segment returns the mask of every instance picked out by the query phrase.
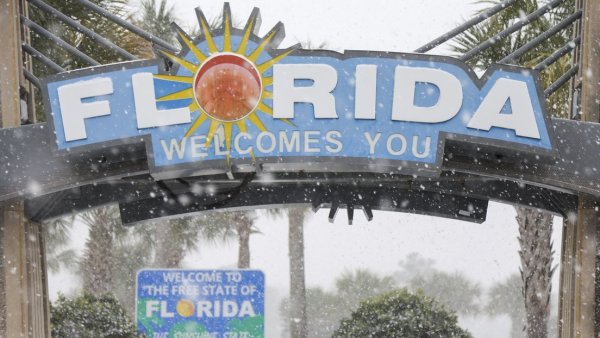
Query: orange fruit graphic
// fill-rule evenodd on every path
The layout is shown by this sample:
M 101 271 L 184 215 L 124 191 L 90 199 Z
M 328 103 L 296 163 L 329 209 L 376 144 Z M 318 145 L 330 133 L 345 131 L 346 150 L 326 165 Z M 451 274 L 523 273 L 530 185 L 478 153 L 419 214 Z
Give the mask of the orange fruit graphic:
M 239 120 L 250 114 L 256 107 L 260 100 L 261 90 L 260 76 L 254 65 L 241 56 L 230 54 L 219 54 L 205 62 L 200 68 L 196 76 L 194 89 L 196 100 L 205 113 L 218 120 L 226 122 Z
M 183 299 L 179 300 L 176 306 L 176 310 L 179 315 L 183 317 L 189 317 L 193 315 L 195 310 L 195 307 L 192 301 L 187 299 Z

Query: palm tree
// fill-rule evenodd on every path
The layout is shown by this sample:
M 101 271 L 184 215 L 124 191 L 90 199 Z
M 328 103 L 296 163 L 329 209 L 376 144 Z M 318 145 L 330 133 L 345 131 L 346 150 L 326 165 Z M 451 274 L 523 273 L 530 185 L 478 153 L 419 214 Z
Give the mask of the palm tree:
M 519 226 L 519 237 L 521 265 L 521 275 L 523 286 L 522 291 L 525 303 L 527 330 L 529 337 L 547 337 L 550 308 L 551 286 L 551 280 L 555 269 L 552 265 L 553 250 L 551 241 L 553 216 L 549 213 L 518 207 L 516 216 Z
M 126 236 L 117 240 L 113 249 L 114 265 L 112 269 L 113 273 L 113 277 L 112 292 L 117 299 L 131 318 L 135 318 L 135 290 L 133 286 L 136 284 L 136 279 L 137 273 L 140 269 L 149 267 L 154 265 L 153 260 L 153 253 L 155 249 L 153 236 L 155 235 L 150 226 L 140 225 L 126 229 Z
M 72 268 L 76 263 L 76 252 L 72 249 L 68 248 L 68 244 L 70 241 L 70 236 L 72 225 L 73 227 L 74 216 L 68 216 L 44 222 L 42 226 L 43 235 L 45 247 L 46 263 L 48 269 L 53 272 L 58 272 L 62 268 Z
M 257 218 L 255 213 L 251 211 L 235 211 L 223 213 L 226 218 L 224 221 L 224 226 L 230 225 L 236 232 L 238 239 L 238 260 L 237 267 L 240 269 L 250 269 L 250 258 L 251 254 L 250 247 L 250 238 L 251 234 L 258 232 L 254 224 Z
M 158 6 L 154 0 L 143 0 L 141 3 L 141 16 L 136 20 L 136 25 L 148 32 L 172 44 L 178 44 L 177 40 L 171 29 L 171 24 L 176 21 L 176 19 L 173 6 L 167 7 L 167 0 L 161 0 Z
M 166 221 L 158 221 L 152 222 L 154 233 L 152 240 L 155 247 L 154 266 L 162 268 L 180 268 L 186 253 L 198 249 L 198 242 L 200 234 L 202 230 L 202 223 L 191 217 L 184 217 L 180 218 L 170 219 Z M 141 227 L 147 225 L 139 225 Z
M 288 219 L 288 252 L 290 271 L 290 300 L 286 302 L 284 311 L 288 322 L 290 333 L 292 338 L 303 338 L 308 337 L 308 329 L 309 325 L 307 311 L 307 294 L 305 282 L 304 238 L 304 227 L 307 217 L 310 213 L 311 208 L 294 207 L 286 209 L 278 208 L 267 209 L 267 215 L 274 217 L 278 217 L 286 214 Z
M 306 291 L 305 278 L 304 241 L 304 227 L 307 215 L 311 212 L 309 208 L 287 208 L 288 224 L 288 242 L 290 273 L 290 294 L 289 317 L 290 332 L 292 338 L 304 338 L 308 337 L 307 295 Z M 312 42 L 308 41 L 301 44 L 304 48 L 311 49 L 321 49 L 326 47 L 326 42 L 315 46 Z
M 115 263 L 114 254 L 115 242 L 117 241 L 117 237 L 126 235 L 125 229 L 120 225 L 118 208 L 113 205 L 93 209 L 81 214 L 78 218 L 89 228 L 89 234 L 85 244 L 84 254 L 80 264 L 80 269 L 83 281 L 83 290 L 91 294 L 99 296 L 111 292 L 113 284 L 113 271 Z
M 547 213 L 529 208 L 518 207 L 517 212 L 517 221 L 519 225 L 519 237 L 524 303 L 527 316 L 526 329 L 529 337 L 547 337 L 547 327 L 551 281 L 554 270 L 552 266 L 552 244 L 550 240 L 552 229 L 552 217 Z M 574 1 L 566 1 L 549 15 L 534 21 L 508 38 L 498 40 L 492 47 L 467 62 L 475 68 L 484 69 L 501 59 L 562 20 L 573 11 Z M 463 54 L 517 21 L 525 14 L 533 12 L 539 5 L 537 0 L 524 0 L 518 2 L 481 24 L 471 29 L 455 40 L 454 50 L 459 54 Z M 531 67 L 547 57 L 555 50 L 567 43 L 571 36 L 570 30 L 565 30 L 549 39 L 544 43 L 517 60 L 522 65 Z M 549 109 L 554 116 L 563 117 L 568 116 L 568 90 L 565 86 L 553 95 L 548 102 Z M 571 57 L 565 57 L 541 74 L 541 80 L 547 86 L 558 79 L 569 67 Z M 501 0 L 486 0 L 481 2 L 497 5 Z
M 143 0 L 141 3 L 141 10 L 138 15 L 133 15 L 132 19 L 132 23 L 146 31 L 175 46 L 179 46 L 179 43 L 172 31 L 171 24 L 177 21 L 175 15 L 173 6 L 167 7 L 167 0 L 161 0 L 158 6 L 154 0 Z M 130 41 L 130 45 L 134 45 L 137 55 L 143 58 L 151 58 L 155 57 L 152 43 L 136 35 Z

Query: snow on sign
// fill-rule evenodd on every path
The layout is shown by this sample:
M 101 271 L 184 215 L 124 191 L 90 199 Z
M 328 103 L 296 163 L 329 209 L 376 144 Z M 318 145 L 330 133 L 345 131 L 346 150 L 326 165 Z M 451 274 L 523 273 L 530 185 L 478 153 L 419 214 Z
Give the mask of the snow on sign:
M 454 58 L 429 55 L 364 51 L 337 52 L 318 50 L 303 50 L 296 46 L 281 50 L 275 48 L 283 37 L 282 25 L 278 24 L 263 38 L 257 37 L 258 9 L 254 11 L 243 30 L 232 27 L 229 6 L 225 5 L 223 27 L 212 32 L 202 12 L 197 10 L 202 35 L 194 40 L 176 25 L 174 31 L 183 47 L 179 53 L 158 50 L 162 58 L 116 64 L 60 74 L 44 80 L 44 89 L 48 116 L 56 135 L 58 150 L 145 141 L 151 173 L 189 170 L 196 174 L 233 165 L 276 164 L 299 170 L 331 170 L 335 168 L 377 170 L 378 165 L 409 169 L 435 169 L 439 167 L 444 141 L 450 139 L 539 154 L 552 154 L 553 142 L 536 71 L 505 65 L 494 65 L 480 78 L 464 63 Z M 166 70 L 164 60 L 168 60 L 173 66 Z
M 249 338 L 264 337 L 264 292 L 265 282 L 263 272 L 254 270 L 140 270 L 137 275 L 136 308 L 136 317 L 138 330 L 150 338 Z

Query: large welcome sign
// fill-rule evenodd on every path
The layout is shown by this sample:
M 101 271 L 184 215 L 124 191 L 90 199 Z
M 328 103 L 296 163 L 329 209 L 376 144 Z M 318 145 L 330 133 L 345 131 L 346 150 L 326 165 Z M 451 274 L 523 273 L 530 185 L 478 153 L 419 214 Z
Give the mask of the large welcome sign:
M 160 50 L 160 54 L 173 65 L 165 70 L 163 59 L 122 63 L 60 74 L 45 80 L 45 95 L 59 150 L 145 140 L 151 169 L 155 173 L 178 169 L 195 171 L 239 164 L 277 163 L 304 170 L 353 170 L 367 166 L 376 170 L 381 165 L 400 169 L 437 170 L 444 141 L 448 138 L 527 151 L 538 154 L 551 153 L 553 146 L 537 76 L 531 70 L 506 66 L 494 66 L 480 78 L 463 63 L 453 58 L 414 54 L 350 51 L 341 54 L 329 51 L 302 50 L 296 46 L 283 50 L 274 49 L 283 37 L 282 24 L 277 25 L 263 38 L 256 37 L 258 12 L 254 11 L 243 31 L 231 27 L 231 17 L 226 4 L 223 27 L 215 32 L 211 30 L 202 12 L 197 11 L 202 33 L 199 38 L 193 39 L 175 25 L 175 32 L 184 49 L 178 54 Z

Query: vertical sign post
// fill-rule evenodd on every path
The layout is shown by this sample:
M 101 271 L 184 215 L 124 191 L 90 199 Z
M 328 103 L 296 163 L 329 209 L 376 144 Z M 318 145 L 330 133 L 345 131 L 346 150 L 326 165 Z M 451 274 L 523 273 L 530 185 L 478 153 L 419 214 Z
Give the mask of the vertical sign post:
M 141 270 L 137 275 L 136 306 L 136 318 L 138 330 L 150 338 L 264 338 L 264 295 L 265 281 L 263 272 L 255 270 Z

